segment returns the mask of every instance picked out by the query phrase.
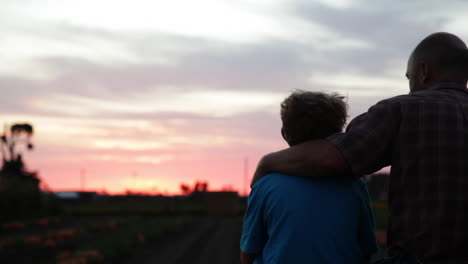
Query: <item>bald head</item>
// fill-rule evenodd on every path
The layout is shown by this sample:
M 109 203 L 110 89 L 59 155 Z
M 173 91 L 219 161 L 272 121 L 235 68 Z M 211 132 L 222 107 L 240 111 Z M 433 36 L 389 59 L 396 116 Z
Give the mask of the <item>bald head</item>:
M 410 88 L 411 92 L 419 90 L 427 89 L 435 83 L 442 81 L 461 82 L 466 82 L 468 78 L 468 50 L 466 44 L 458 37 L 452 34 L 444 32 L 438 32 L 430 35 L 421 41 L 416 47 L 412 53 L 408 62 L 407 76 L 410 80 Z

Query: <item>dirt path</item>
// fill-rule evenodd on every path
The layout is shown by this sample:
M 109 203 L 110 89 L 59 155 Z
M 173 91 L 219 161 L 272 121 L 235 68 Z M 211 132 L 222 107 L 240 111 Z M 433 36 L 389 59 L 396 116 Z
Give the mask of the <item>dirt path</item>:
M 146 264 L 158 263 L 171 264 L 196 264 L 200 263 L 207 264 L 239 264 L 239 240 L 241 229 L 241 218 L 237 217 L 205 217 L 194 220 L 195 222 L 188 231 L 168 239 L 162 243 L 149 248 L 144 249 L 135 256 L 126 261 L 125 264 L 137 263 Z

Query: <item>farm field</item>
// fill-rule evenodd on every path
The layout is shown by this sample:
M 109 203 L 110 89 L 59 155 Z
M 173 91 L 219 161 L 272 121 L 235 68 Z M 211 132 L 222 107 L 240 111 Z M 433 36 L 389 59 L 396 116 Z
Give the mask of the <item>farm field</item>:
M 245 209 L 245 200 L 239 200 L 240 205 L 236 214 L 222 214 L 210 212 L 207 203 L 191 199 L 185 200 L 159 198 L 155 200 L 147 199 L 127 199 L 79 204 L 71 204 L 64 206 L 60 215 L 35 217 L 19 220 L 11 219 L 2 223 L 0 232 L 0 263 L 78 264 L 108 263 L 123 264 L 140 263 L 144 264 L 155 263 L 216 263 L 239 264 L 239 242 L 242 225 L 242 216 Z M 386 204 L 382 202 L 373 202 L 379 243 L 384 247 L 386 242 Z
M 139 263 L 145 264 L 156 263 L 165 263 L 169 264 L 182 263 L 191 263 L 196 264 L 200 263 L 213 264 L 217 263 L 236 264 L 240 264 L 239 255 L 239 241 L 241 230 L 241 217 L 199 217 L 192 219 L 190 226 L 185 232 L 176 235 L 167 240 L 134 252 L 133 256 L 124 262 L 124 264 Z
M 0 263 L 51 263 L 66 264 L 79 263 L 83 264 L 94 263 L 238 263 L 239 255 L 238 249 L 242 216 L 241 200 L 237 197 L 232 211 L 226 215 L 225 210 L 214 210 L 212 203 L 197 198 L 187 199 L 164 197 L 121 197 L 117 199 L 111 199 L 86 203 L 74 203 L 62 205 L 61 213 L 53 216 L 45 215 L 20 219 L 9 219 L 1 221 L 0 230 Z
M 15 222 L 4 224 L 2 234 L 0 238 L 0 263 L 7 263 L 114 263 L 121 258 L 131 254 L 135 250 L 153 242 L 167 239 L 173 234 L 184 231 L 188 227 L 192 220 L 190 216 L 166 217 L 153 217 L 131 216 L 113 217 L 104 216 L 100 217 L 62 218 L 59 217 L 44 218 L 28 222 Z

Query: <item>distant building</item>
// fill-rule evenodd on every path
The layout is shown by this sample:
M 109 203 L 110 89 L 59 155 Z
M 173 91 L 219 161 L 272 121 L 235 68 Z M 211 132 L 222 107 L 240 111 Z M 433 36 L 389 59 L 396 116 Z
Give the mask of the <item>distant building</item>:
M 55 194 L 59 199 L 63 200 L 74 201 L 85 202 L 89 201 L 93 201 L 99 198 L 100 195 L 96 192 L 74 191 L 58 191 L 60 192 L 55 192 Z

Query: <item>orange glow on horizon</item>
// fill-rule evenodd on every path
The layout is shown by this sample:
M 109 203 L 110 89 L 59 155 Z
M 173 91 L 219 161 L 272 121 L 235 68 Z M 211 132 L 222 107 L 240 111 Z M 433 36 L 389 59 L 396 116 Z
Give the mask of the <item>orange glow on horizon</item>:
M 174 184 L 169 184 L 165 186 L 159 185 L 151 187 L 152 180 L 147 184 L 142 181 L 138 181 L 137 186 L 131 186 L 135 184 L 109 186 L 102 189 L 90 187 L 88 188 L 51 188 L 47 186 L 46 188 L 42 187 L 44 191 L 60 192 L 67 191 L 76 191 L 91 192 L 95 192 L 99 194 L 120 195 L 126 195 L 130 194 L 141 195 L 154 195 L 175 196 L 183 194 L 180 187 L 182 184 L 186 184 L 193 188 L 194 182 L 182 182 L 175 184 L 178 187 L 174 187 Z M 224 191 L 232 191 L 236 192 L 240 195 L 245 195 L 238 189 L 229 184 L 221 186 L 215 187 L 210 187 L 209 182 L 207 191 L 211 192 Z

